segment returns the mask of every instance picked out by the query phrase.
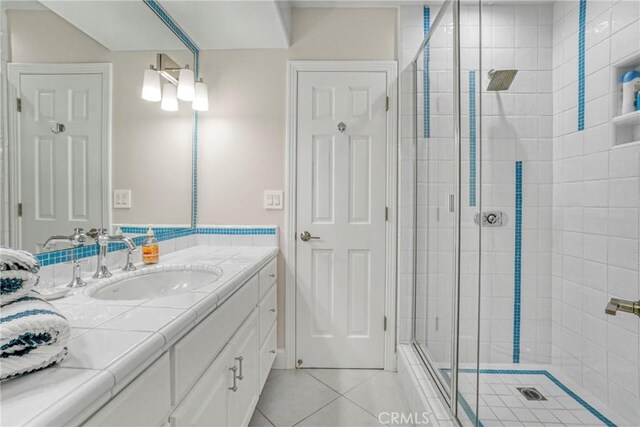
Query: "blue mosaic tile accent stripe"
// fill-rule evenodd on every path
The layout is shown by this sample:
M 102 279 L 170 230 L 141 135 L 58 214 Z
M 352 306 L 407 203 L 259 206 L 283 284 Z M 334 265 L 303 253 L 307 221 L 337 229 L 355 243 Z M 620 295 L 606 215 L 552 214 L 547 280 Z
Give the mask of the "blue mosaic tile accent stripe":
M 195 110 L 194 115 L 193 140 L 192 149 L 192 212 L 191 225 L 193 228 L 197 228 L 198 212 L 198 152 L 199 148 L 198 139 L 199 115 Z
M 474 207 L 476 206 L 476 74 L 475 70 L 470 70 L 469 73 L 469 206 Z
M 579 11 L 578 49 L 578 131 L 583 131 L 585 126 L 585 45 L 586 23 L 586 16 L 587 0 L 580 0 Z
M 196 228 L 174 227 L 152 227 L 157 241 L 163 241 L 198 234 L 233 235 L 277 235 L 277 229 L 273 227 L 210 227 Z M 35 256 L 42 267 L 60 263 L 70 262 L 76 259 L 81 259 L 98 255 L 98 247 L 95 243 L 90 245 L 50 252 L 37 254 Z M 148 227 L 122 226 L 121 229 L 124 233 L 141 235 L 131 238 L 137 246 L 141 246 L 146 239 L 145 233 Z M 108 251 L 111 252 L 122 250 L 126 248 L 125 243 L 113 242 L 109 244 Z
M 522 161 L 515 161 L 515 239 L 514 272 L 514 308 L 513 331 L 513 363 L 520 363 L 520 338 L 521 316 L 521 274 L 522 270 L 521 266 L 522 260 L 522 171 Z
M 430 55 L 429 44 L 427 43 L 424 48 L 423 57 L 423 132 L 423 136 L 426 138 L 430 137 L 430 84 L 429 67 Z M 423 35 L 426 36 L 430 30 L 430 8 L 426 6 L 423 9 Z
M 276 228 L 231 228 L 222 227 L 218 228 L 196 228 L 196 234 L 203 234 L 226 235 L 276 235 Z
M 462 393 L 458 392 L 458 402 L 469 419 L 475 427 L 484 427 L 483 423 L 480 420 L 476 415 L 474 411 L 467 401 Z M 441 368 L 440 370 L 444 376 L 448 379 L 449 383 L 452 383 L 448 373 L 451 370 L 448 368 Z M 459 372 L 463 372 L 462 368 Z
M 541 375 L 546 377 L 557 386 L 578 403 L 593 415 L 605 425 L 609 427 L 616 427 L 616 424 L 610 420 L 601 413 L 578 395 L 566 386 L 548 371 L 544 370 L 496 369 L 460 369 L 459 373 L 468 373 L 475 374 L 479 372 L 481 374 L 492 374 L 515 375 Z M 472 412 L 469 418 L 473 421 L 476 415 Z
M 194 57 L 193 71 L 196 79 L 199 79 L 199 49 L 197 46 L 156 0 L 143 0 L 156 14 L 176 35 L 187 47 L 193 53 Z M 191 220 L 193 229 L 197 226 L 198 210 L 198 205 L 197 201 L 198 193 L 198 171 L 197 167 L 198 161 L 198 112 L 194 112 L 194 116 L 192 136 L 192 216 Z

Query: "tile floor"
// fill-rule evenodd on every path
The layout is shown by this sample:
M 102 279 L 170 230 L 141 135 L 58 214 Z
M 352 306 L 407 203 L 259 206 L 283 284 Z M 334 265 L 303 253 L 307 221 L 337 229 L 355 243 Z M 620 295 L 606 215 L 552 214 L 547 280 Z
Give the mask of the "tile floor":
M 396 373 L 376 370 L 345 370 L 331 369 L 277 370 L 273 369 L 269 376 L 249 426 L 313 426 L 350 427 L 384 425 L 378 421 L 378 415 L 382 412 L 397 412 L 410 413 L 409 408 Z
M 479 413 L 481 422 L 484 427 L 510 426 L 524 424 L 534 426 L 552 425 L 556 426 L 577 425 L 587 426 L 608 425 L 632 425 L 617 418 L 583 394 L 579 388 L 565 385 L 547 370 L 519 369 L 511 369 L 482 369 L 480 376 L 480 402 Z M 475 406 L 476 374 L 474 369 L 460 371 L 460 392 Z M 527 400 L 517 389 L 533 387 L 544 396 L 546 400 L 540 401 Z M 468 406 L 464 408 L 470 421 L 474 419 L 474 408 Z

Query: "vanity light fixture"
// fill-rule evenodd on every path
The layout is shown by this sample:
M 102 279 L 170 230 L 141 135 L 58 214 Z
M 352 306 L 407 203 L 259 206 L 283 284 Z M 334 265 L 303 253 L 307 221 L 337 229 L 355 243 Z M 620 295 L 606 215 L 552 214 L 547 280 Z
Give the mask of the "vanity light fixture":
M 186 101 L 193 101 L 195 92 L 194 81 L 194 75 L 193 71 L 188 68 L 188 64 L 187 66 L 179 71 L 179 75 L 177 91 L 177 96 L 179 100 Z
M 177 89 L 175 85 L 167 81 L 163 86 L 161 106 L 161 109 L 167 111 L 178 111 L 178 106 Z
M 203 82 L 202 78 L 197 82 L 195 84 L 195 94 L 192 105 L 192 108 L 197 111 L 209 111 L 208 90 L 207 85 Z
M 168 111 L 179 111 L 178 100 L 192 102 L 192 108 L 197 111 L 208 111 L 209 106 L 208 99 L 208 88 L 201 78 L 196 82 L 194 81 L 195 77 L 193 72 L 188 65 L 181 67 L 166 54 L 157 54 L 157 66 L 151 65 L 149 69 L 144 71 L 144 77 L 142 93 L 142 98 L 147 101 L 156 102 L 161 101 L 161 109 Z M 160 76 L 166 81 L 160 91 Z
M 144 70 L 144 76 L 142 92 L 142 99 L 153 102 L 158 102 L 161 100 L 161 96 L 160 77 L 157 71 L 151 65 L 150 69 Z

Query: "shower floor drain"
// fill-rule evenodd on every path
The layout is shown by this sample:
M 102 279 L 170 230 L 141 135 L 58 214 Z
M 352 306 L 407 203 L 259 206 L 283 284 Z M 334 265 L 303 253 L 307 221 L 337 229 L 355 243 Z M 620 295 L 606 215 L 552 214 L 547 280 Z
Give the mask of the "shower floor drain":
M 520 388 L 520 387 L 516 389 L 528 400 L 531 401 L 546 401 L 547 399 L 536 389 L 532 387 L 524 387 Z

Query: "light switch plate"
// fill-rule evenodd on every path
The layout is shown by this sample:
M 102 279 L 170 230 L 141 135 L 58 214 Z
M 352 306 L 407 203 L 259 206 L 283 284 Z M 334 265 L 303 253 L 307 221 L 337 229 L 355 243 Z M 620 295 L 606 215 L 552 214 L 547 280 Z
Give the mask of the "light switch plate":
M 283 191 L 277 190 L 264 190 L 264 208 L 268 210 L 283 210 Z
M 113 190 L 113 209 L 131 209 L 131 190 Z

